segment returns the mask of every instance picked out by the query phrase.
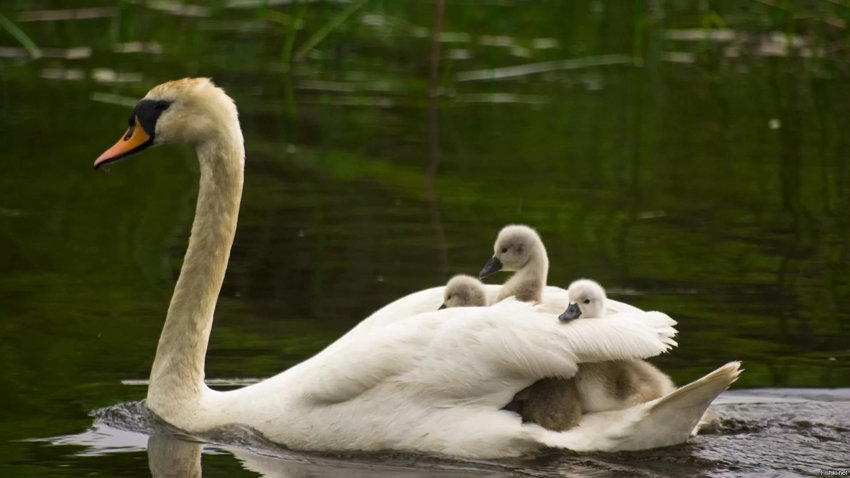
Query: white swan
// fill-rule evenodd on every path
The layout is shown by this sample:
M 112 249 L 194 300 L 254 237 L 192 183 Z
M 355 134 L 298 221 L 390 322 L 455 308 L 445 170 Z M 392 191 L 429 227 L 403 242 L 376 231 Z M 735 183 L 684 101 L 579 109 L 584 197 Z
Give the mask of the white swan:
M 578 372 L 574 378 L 582 410 L 586 412 L 596 412 L 622 409 L 658 398 L 676 389 L 668 375 L 641 359 L 604 362 L 581 364 Z M 588 279 L 582 279 L 572 282 L 567 289 L 572 302 L 559 318 L 567 321 L 579 318 L 598 318 L 604 316 L 606 296 L 604 289 L 596 282 Z
M 611 318 L 562 324 L 553 316 L 536 311 L 531 304 L 508 300 L 491 307 L 434 310 L 440 303 L 443 288 L 429 289 L 390 304 L 317 355 L 265 381 L 226 393 L 209 389 L 204 383 L 204 363 L 217 295 L 221 287 L 235 231 L 243 180 L 244 149 L 236 108 L 231 99 L 207 79 L 183 79 L 156 86 L 134 108 L 126 134 L 94 162 L 97 168 L 159 143 L 185 143 L 194 146 L 200 163 L 200 188 L 189 244 L 163 327 L 151 373 L 146 405 L 168 423 L 193 434 L 232 424 L 251 427 L 273 441 L 299 450 L 412 450 L 472 457 L 498 457 L 522 455 L 551 445 L 588 449 L 590 442 L 604 445 L 613 439 L 602 429 L 588 429 L 581 435 L 556 433 L 521 421 L 514 414 L 499 409 L 520 389 L 545 376 L 573 376 L 580 362 L 650 357 L 671 347 L 674 321 L 663 314 L 646 313 L 640 320 Z M 655 421 L 652 412 L 639 419 L 624 413 L 625 422 L 609 418 L 618 437 L 631 436 L 629 429 L 641 433 Z M 427 303 L 431 312 L 412 314 Z M 670 440 L 679 439 L 673 429 Z

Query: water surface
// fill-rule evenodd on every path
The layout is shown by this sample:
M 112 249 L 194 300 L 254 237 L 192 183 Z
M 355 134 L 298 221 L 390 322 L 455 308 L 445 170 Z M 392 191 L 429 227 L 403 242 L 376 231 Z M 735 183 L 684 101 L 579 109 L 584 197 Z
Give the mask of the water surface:
M 91 171 L 92 160 L 120 136 L 131 107 L 154 84 L 183 76 L 210 75 L 236 99 L 247 144 L 246 184 L 239 226 L 206 361 L 208 378 L 245 379 L 270 376 L 316 353 L 378 307 L 408 292 L 442 283 L 454 273 L 481 270 L 499 227 L 512 222 L 530 223 L 542 234 L 552 261 L 549 283 L 564 285 L 581 276 L 597 279 L 618 299 L 669 313 L 680 322 L 679 349 L 652 361 L 682 384 L 732 359 L 743 360 L 746 371 L 734 387 L 783 400 L 724 403 L 730 433 L 699 438 L 686 446 L 640 454 L 585 456 L 558 453 L 523 463 L 469 464 L 403 456 L 306 458 L 234 439 L 181 447 L 202 455 L 204 476 L 254 476 L 247 453 L 280 463 L 310 463 L 292 474 L 325 475 L 360 473 L 548 474 L 636 472 L 659 475 L 785 472 L 805 475 L 846 462 L 847 393 L 827 390 L 850 386 L 850 218 L 850 168 L 848 164 L 847 9 L 833 2 L 806 2 L 789 6 L 709 2 L 446 2 L 439 30 L 433 27 L 439 4 L 432 2 L 213 2 L 206 4 L 20 0 L 0 9 L 0 138 L 4 155 L 0 187 L 0 327 L 3 340 L 0 472 L 8 476 L 149 475 L 148 441 L 177 439 L 157 428 L 93 418 L 92 412 L 143 399 L 145 387 L 131 384 L 147 377 L 159 331 L 186 243 L 197 187 L 197 167 L 190 149 L 162 147 L 97 174 Z

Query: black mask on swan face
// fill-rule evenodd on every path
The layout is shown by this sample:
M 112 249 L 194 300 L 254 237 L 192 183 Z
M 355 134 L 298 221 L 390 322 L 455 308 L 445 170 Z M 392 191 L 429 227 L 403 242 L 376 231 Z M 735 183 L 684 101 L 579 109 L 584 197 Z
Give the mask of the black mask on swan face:
M 171 104 L 171 101 L 144 99 L 137 103 L 128 119 L 128 129 L 118 142 L 98 157 L 94 164 L 95 169 L 129 156 L 145 149 L 154 143 L 156 126 L 162 112 L 168 109 Z

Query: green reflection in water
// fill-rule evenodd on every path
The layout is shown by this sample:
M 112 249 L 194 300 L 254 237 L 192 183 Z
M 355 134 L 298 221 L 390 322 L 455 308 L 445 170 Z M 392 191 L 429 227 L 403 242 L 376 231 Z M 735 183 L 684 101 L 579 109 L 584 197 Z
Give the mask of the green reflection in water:
M 0 138 L 5 157 L 0 183 L 0 327 L 4 339 L 0 403 L 6 412 L 5 435 L 12 439 L 71 432 L 87 425 L 91 408 L 144 396 L 144 389 L 116 386 L 121 379 L 146 377 L 193 213 L 197 173 L 192 151 L 165 147 L 97 174 L 89 170 L 94 158 L 121 134 L 129 108 L 151 85 L 181 76 L 211 75 L 239 102 L 248 155 L 246 188 L 239 228 L 208 357 L 209 377 L 266 377 L 315 353 L 379 306 L 410 291 L 442 283 L 453 273 L 479 271 L 502 224 L 528 222 L 540 230 L 552 258 L 551 284 L 565 285 L 577 277 L 593 277 L 609 288 L 613 297 L 667 312 L 680 320 L 680 348 L 656 362 L 682 383 L 729 359 L 743 359 L 747 369 L 739 386 L 850 386 L 850 285 L 848 281 L 848 209 L 850 205 L 846 55 L 848 10 L 830 2 L 738 7 L 738 2 L 637 2 L 626 5 L 619 2 L 453 2 L 446 6 L 437 85 L 428 81 L 434 3 L 368 1 L 337 23 L 347 5 L 330 2 L 276 6 L 271 2 L 213 2 L 207 5 L 16 1 L 2 13 L 18 30 L 0 30 Z M 303 62 L 283 63 L 304 50 Z

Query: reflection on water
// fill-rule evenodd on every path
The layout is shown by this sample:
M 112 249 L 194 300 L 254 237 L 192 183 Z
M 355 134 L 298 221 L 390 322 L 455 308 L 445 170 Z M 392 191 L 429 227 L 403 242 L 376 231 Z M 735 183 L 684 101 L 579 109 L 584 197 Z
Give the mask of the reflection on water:
M 140 402 L 125 403 L 98 411 L 94 427 L 82 433 L 48 439 L 54 445 L 76 444 L 85 447 L 75 454 L 93 456 L 146 450 L 151 474 L 155 477 L 201 476 L 203 460 L 222 453 L 232 455 L 244 469 L 270 477 L 333 476 L 603 476 L 765 476 L 779 472 L 809 476 L 831 471 L 840 471 L 850 460 L 850 389 L 765 389 L 728 392 L 720 396 L 713 406 L 721 418 L 724 430 L 721 434 L 700 436 L 681 446 L 636 452 L 581 454 L 554 452 L 528 460 L 460 461 L 438 457 L 400 453 L 382 453 L 330 455 L 293 452 L 270 443 L 247 430 L 233 429 L 220 431 L 205 437 L 203 441 L 177 433 L 151 416 Z
M 52 445 L 27 440 L 47 436 L 74 437 L 91 425 L 90 411 L 143 398 L 145 379 L 185 245 L 195 199 L 197 166 L 190 151 L 165 147 L 104 174 L 91 173 L 91 161 L 120 135 L 130 107 L 156 82 L 191 75 L 213 76 L 238 101 L 248 156 L 240 224 L 211 339 L 207 368 L 210 377 L 236 377 L 223 385 L 274 374 L 316 353 L 378 307 L 409 292 L 445 282 L 452 273 L 475 273 L 491 253 L 492 238 L 503 225 L 517 221 L 537 227 L 551 257 L 550 283 L 564 286 L 580 276 L 598 279 L 616 298 L 669 313 L 680 322 L 679 349 L 653 361 L 680 383 L 729 360 L 743 360 L 746 370 L 737 387 L 850 387 L 850 167 L 847 12 L 840 2 L 563 2 L 559 0 L 478 2 L 339 2 L 331 1 L 123 2 L 105 7 L 96 2 L 20 0 L 0 11 L 0 137 L 5 159 L 0 180 L 0 335 L 4 338 L 0 430 L 9 441 L 0 446 L 0 474 L 41 477 L 68 468 L 69 474 L 146 475 L 147 435 L 173 437 L 145 428 L 121 454 L 89 454 L 102 437 L 120 441 L 121 431 L 99 422 L 89 440 L 70 438 Z M 639 466 L 646 474 L 709 473 L 762 470 L 753 450 L 770 458 L 765 469 L 812 474 L 817 461 L 849 462 L 835 447 L 847 425 L 826 420 L 827 413 L 845 413 L 843 402 L 790 393 L 797 401 L 729 404 L 733 434 L 705 437 L 677 450 L 610 456 L 547 456 L 531 463 L 496 464 L 488 473 L 603 473 Z M 251 475 L 231 457 L 245 450 L 206 443 L 200 447 L 205 476 Z M 294 474 L 347 474 L 348 457 Z M 380 464 L 412 465 L 386 456 L 364 460 L 367 475 Z M 272 462 L 303 462 L 274 449 L 257 455 Z

